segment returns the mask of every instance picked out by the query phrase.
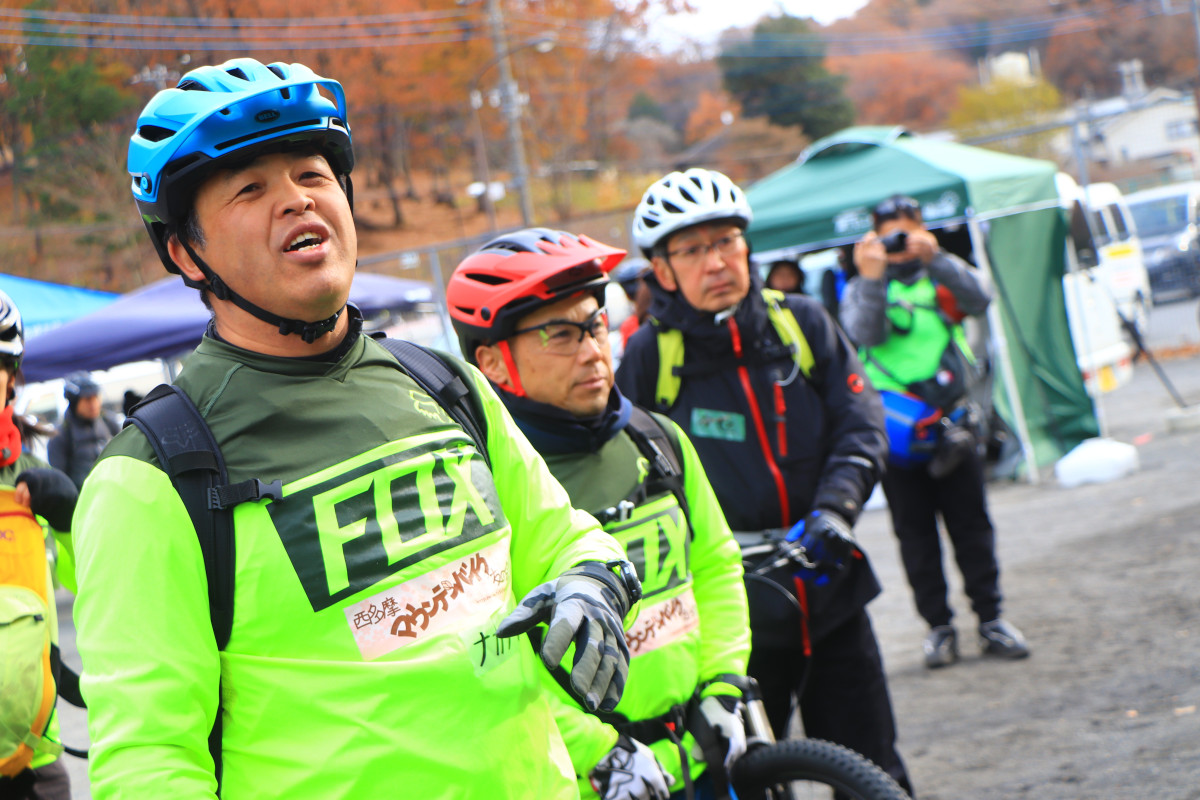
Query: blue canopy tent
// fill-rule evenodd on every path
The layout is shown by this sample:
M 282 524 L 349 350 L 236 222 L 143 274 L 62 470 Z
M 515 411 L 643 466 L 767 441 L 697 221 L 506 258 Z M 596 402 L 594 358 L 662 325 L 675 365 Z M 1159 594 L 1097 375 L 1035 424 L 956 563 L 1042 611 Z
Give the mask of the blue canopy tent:
M 179 277 L 171 276 L 124 295 L 105 307 L 45 333 L 28 339 L 22 369 L 27 380 L 32 382 L 54 379 L 75 370 L 99 370 L 134 361 L 171 358 L 194 348 L 200 341 L 210 317 L 197 291 L 184 285 Z M 432 289 L 427 283 L 359 271 L 354 278 L 350 298 L 367 316 L 386 311 L 407 311 L 435 301 Z
M 12 299 L 22 316 L 26 339 L 97 310 L 117 300 L 119 294 L 46 282 L 20 277 L 0 274 L 0 289 Z

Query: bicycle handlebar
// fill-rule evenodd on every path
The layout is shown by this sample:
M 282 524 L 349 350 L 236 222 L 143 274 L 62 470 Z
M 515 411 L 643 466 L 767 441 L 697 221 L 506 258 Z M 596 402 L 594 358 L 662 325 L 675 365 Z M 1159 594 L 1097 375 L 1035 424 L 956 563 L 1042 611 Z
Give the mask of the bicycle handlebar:
M 807 551 L 799 542 L 803 532 L 803 521 L 790 528 L 775 528 L 758 531 L 733 531 L 734 537 L 742 551 L 743 563 L 747 564 L 746 571 L 750 574 L 763 575 L 770 571 L 790 564 L 802 569 L 814 569 L 818 566 L 807 557 Z

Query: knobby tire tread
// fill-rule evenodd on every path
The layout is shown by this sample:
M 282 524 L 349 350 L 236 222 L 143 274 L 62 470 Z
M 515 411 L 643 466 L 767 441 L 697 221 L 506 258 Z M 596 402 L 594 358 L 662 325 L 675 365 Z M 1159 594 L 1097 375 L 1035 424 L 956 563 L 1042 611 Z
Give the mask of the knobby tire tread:
M 734 787 L 740 800 L 772 800 L 790 796 L 785 792 L 781 794 L 771 793 L 770 788 L 794 781 L 807 780 L 827 785 L 851 800 L 909 800 L 909 795 L 883 770 L 861 755 L 845 747 L 824 740 L 801 739 L 785 741 L 751 750 L 736 763 L 734 770 Z

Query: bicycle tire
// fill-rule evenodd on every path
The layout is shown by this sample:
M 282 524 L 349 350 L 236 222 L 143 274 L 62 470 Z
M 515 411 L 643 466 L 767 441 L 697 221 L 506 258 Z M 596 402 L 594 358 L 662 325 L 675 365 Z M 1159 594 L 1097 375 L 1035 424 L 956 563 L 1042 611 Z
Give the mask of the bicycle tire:
M 854 751 L 840 745 L 817 739 L 799 739 L 753 748 L 734 765 L 734 787 L 739 800 L 804 800 L 810 797 L 834 797 L 850 800 L 909 800 L 909 796 L 894 779 L 872 762 Z M 832 790 L 832 795 L 818 787 Z

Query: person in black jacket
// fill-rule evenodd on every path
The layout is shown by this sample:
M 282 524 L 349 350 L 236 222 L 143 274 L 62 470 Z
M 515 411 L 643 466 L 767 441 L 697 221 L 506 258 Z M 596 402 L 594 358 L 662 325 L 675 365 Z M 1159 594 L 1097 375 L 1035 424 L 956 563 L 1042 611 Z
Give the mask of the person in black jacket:
M 68 474 L 77 487 L 81 487 L 91 467 L 107 444 L 120 430 L 120 424 L 114 414 L 105 410 L 102 405 L 101 388 L 87 371 L 76 371 L 64 377 L 64 395 L 69 404 L 58 433 L 48 444 L 48 460 L 55 467 Z
M 803 543 L 819 568 L 802 580 L 780 569 L 775 589 L 749 583 L 752 647 L 749 673 L 760 682 L 776 737 L 785 736 L 796 697 L 806 735 L 846 745 L 873 760 L 911 791 L 906 769 L 895 747 L 896 729 L 882 661 L 866 606 L 881 588 L 851 529 L 882 471 L 887 447 L 883 409 L 852 346 L 820 303 L 810 298 L 764 291 L 749 263 L 749 246 L 742 235 L 753 215 L 743 192 L 723 174 L 703 169 L 668 174 L 645 191 L 633 223 L 634 241 L 651 261 L 656 281 L 649 320 L 632 336 L 617 375 L 617 386 L 634 402 L 664 413 L 679 424 L 693 441 L 732 529 L 746 533 L 790 527 L 804 521 Z

